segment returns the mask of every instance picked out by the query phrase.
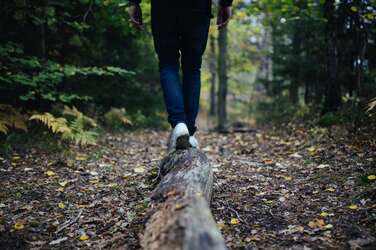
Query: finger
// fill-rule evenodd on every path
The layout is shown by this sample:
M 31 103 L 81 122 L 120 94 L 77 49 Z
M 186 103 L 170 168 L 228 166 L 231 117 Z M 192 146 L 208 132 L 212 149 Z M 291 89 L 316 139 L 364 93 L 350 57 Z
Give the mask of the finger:
M 224 22 L 220 24 L 218 24 L 218 30 L 220 30 L 224 28 L 226 25 L 227 27 L 228 21 L 227 21 L 225 22 Z
M 135 19 L 133 18 L 128 19 L 131 20 L 129 21 L 133 23 L 131 24 L 137 25 L 141 25 L 141 23 Z

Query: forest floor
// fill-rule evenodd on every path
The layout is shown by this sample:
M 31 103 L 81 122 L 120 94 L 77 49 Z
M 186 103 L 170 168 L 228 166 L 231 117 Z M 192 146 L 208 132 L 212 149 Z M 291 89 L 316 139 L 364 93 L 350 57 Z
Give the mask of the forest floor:
M 349 131 L 343 127 L 333 127 L 329 129 L 296 127 L 285 127 L 283 131 L 269 128 L 257 129 L 244 133 L 232 133 L 224 134 L 199 132 L 202 149 L 213 162 L 216 179 L 211 207 L 215 218 L 229 248 L 236 249 L 376 249 L 376 148 L 375 139 L 365 130 Z M 143 229 L 145 212 L 149 201 L 148 197 L 153 187 L 159 161 L 164 157 L 167 132 L 146 131 L 103 136 L 96 146 L 72 148 L 72 154 L 52 153 L 34 149 L 19 149 L 9 158 L 0 158 L 0 243 L 1 249 L 68 249 L 72 248 L 89 249 L 139 249 L 139 237 Z

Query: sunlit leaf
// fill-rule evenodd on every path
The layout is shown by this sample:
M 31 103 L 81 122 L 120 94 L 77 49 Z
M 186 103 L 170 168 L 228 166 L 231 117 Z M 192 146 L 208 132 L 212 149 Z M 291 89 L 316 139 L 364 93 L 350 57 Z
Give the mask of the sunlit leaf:
M 235 218 L 231 218 L 230 223 L 230 224 L 235 225 L 239 224 L 240 223 L 239 219 Z
M 349 205 L 348 208 L 353 210 L 357 210 L 358 208 L 359 207 L 355 204 L 351 204 L 353 205 Z
M 89 236 L 85 234 L 84 234 L 80 236 L 79 239 L 81 241 L 85 241 L 89 239 Z
M 46 175 L 50 177 L 53 176 L 54 176 L 57 174 L 51 170 L 49 170 L 45 172 Z
M 371 180 L 376 180 L 376 175 L 370 175 L 366 177 L 368 178 L 366 179 L 373 181 Z
M 14 224 L 14 229 L 16 230 L 20 230 L 24 229 L 24 225 L 22 223 L 18 222 Z

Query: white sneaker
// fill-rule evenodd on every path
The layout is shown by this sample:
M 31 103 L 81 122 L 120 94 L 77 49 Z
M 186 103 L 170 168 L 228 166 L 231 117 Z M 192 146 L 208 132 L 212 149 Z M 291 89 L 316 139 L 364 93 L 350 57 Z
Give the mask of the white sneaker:
M 199 148 L 199 144 L 197 140 L 194 136 L 190 136 L 189 138 L 189 142 L 192 148 Z
M 168 146 L 168 150 L 170 153 L 177 149 L 185 149 L 189 148 L 190 144 L 189 143 L 189 132 L 187 127 L 186 124 L 182 123 L 178 123 L 171 132 L 169 141 Z

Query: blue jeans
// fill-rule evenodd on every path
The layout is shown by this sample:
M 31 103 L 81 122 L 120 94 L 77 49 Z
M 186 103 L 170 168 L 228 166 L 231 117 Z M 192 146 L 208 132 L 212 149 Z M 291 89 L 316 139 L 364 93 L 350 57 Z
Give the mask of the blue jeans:
M 210 15 L 207 11 L 174 9 L 173 7 L 163 6 L 157 3 L 164 1 L 152 0 L 152 27 L 155 49 L 158 54 L 160 78 L 165 103 L 168 114 L 168 120 L 172 127 L 181 122 L 186 123 L 189 130 L 190 135 L 193 135 L 197 129 L 195 123 L 199 108 L 199 104 L 201 83 L 201 72 L 202 56 L 205 50 L 208 37 L 208 33 L 210 22 Z M 182 72 L 182 82 L 180 75 L 180 61 Z

